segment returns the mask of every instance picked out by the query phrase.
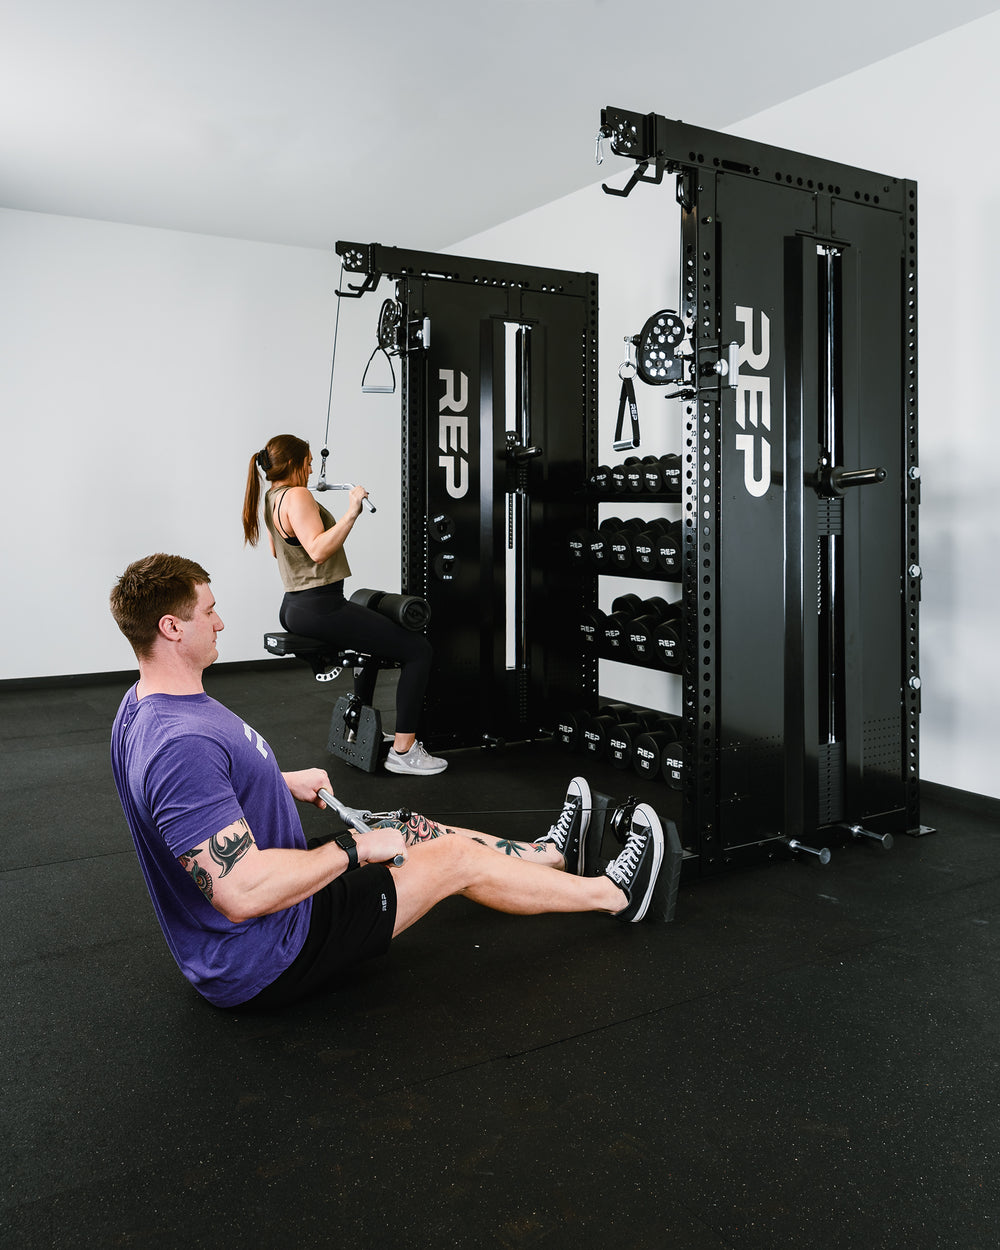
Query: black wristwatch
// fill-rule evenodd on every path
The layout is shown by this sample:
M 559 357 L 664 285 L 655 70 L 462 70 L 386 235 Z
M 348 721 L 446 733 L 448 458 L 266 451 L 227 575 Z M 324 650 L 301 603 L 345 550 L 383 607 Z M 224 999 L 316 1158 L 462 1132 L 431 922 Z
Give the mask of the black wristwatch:
M 347 830 L 333 838 L 333 842 L 341 848 L 348 855 L 348 866 L 346 871 L 350 871 L 358 867 L 359 863 L 359 856 L 356 842 L 351 832 Z

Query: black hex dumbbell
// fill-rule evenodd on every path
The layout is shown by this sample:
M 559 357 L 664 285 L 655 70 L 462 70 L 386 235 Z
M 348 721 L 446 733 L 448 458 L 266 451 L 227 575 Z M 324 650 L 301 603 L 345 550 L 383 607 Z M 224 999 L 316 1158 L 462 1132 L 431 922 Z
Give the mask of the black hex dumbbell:
M 612 603 L 611 611 L 602 623 L 600 653 L 606 658 L 624 660 L 629 658 L 626 646 L 627 631 L 629 624 L 641 606 L 642 600 L 634 593 L 617 597 Z
M 569 558 L 571 566 L 578 568 L 588 567 L 591 559 L 590 546 L 593 539 L 593 531 L 582 527 L 571 530 L 568 538 Z
M 604 571 L 610 568 L 611 564 L 610 546 L 612 538 L 620 529 L 624 523 L 620 517 L 610 517 L 601 522 L 597 531 L 590 535 L 588 566 L 598 571 Z
M 601 759 L 606 757 L 608 735 L 618 723 L 619 715 L 628 710 L 626 704 L 603 704 L 595 714 L 583 714 L 580 718 L 580 734 L 581 748 L 585 754 Z
M 660 538 L 665 537 L 672 532 L 670 528 L 674 523 L 664 518 L 655 518 L 646 522 L 643 529 L 632 536 L 632 553 L 634 570 L 655 575 L 659 570 L 658 557 L 658 546 Z
M 669 523 L 667 528 L 657 537 L 657 566 L 661 574 L 673 580 L 679 580 L 682 574 L 682 522 L 678 520 Z
M 600 654 L 603 650 L 604 642 L 603 632 L 607 621 L 607 614 L 598 608 L 585 609 L 580 619 L 580 643 L 583 648 L 596 654 Z
M 668 786 L 675 790 L 683 790 L 686 759 L 684 746 L 679 737 L 672 742 L 664 745 L 661 751 L 661 776 Z
M 648 456 L 643 459 L 641 475 L 643 491 L 648 494 L 660 494 L 663 489 L 663 467 L 662 463 L 663 457 L 657 456 Z
M 678 454 L 672 453 L 660 457 L 661 481 L 660 491 L 668 496 L 680 498 L 682 491 L 682 460 Z
M 643 601 L 639 609 L 628 625 L 625 637 L 625 647 L 633 661 L 642 664 L 672 667 L 673 655 L 669 655 L 670 665 L 664 664 L 665 647 L 659 642 L 661 628 L 679 620 L 682 610 L 681 603 L 670 603 L 658 596 Z
M 607 758 L 612 766 L 620 770 L 629 770 L 632 766 L 635 744 L 640 737 L 655 727 L 661 717 L 661 713 L 643 709 L 630 709 L 621 714 L 616 724 L 607 733 Z
M 621 527 L 611 534 L 609 550 L 609 570 L 623 574 L 632 568 L 634 561 L 634 544 L 636 536 L 646 528 L 647 522 L 640 518 L 630 518 L 622 523 Z
M 587 715 L 585 711 L 579 710 L 575 712 L 565 712 L 560 714 L 556 725 L 555 736 L 557 740 L 562 746 L 571 751 L 578 751 L 582 749 L 582 727 Z
M 627 458 L 623 462 L 612 467 L 611 472 L 611 490 L 614 495 L 625 495 L 628 491 L 628 473 L 630 468 L 641 463 L 640 458 L 632 456 Z
M 641 776 L 657 779 L 662 779 L 664 753 L 675 755 L 683 721 L 679 716 L 661 715 L 656 724 L 648 730 L 637 737 L 633 747 L 632 766 L 634 771 Z
M 628 494 L 641 494 L 647 491 L 646 480 L 646 471 L 660 472 L 660 457 L 648 455 L 639 460 L 633 457 L 626 467 L 625 489 Z
M 684 658 L 683 641 L 683 604 L 679 601 L 670 605 L 671 613 L 655 625 L 650 643 L 653 656 L 652 662 L 666 671 L 679 672 L 683 667 Z

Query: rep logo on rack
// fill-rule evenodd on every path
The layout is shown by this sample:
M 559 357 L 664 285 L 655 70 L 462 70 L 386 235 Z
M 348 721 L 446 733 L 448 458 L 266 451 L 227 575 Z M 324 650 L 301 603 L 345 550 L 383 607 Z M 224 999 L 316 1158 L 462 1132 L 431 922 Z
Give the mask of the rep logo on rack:
M 770 377 L 762 372 L 770 362 L 770 324 L 768 316 L 749 307 L 736 306 L 736 320 L 743 325 L 743 342 L 739 349 L 736 419 L 739 429 L 735 441 L 737 451 L 743 454 L 745 488 L 751 496 L 762 497 L 771 483 L 771 446 L 770 441 L 771 419 Z M 759 316 L 759 324 L 755 333 L 754 324 L 755 314 Z
M 468 379 L 466 373 L 459 373 L 457 390 L 454 370 L 439 369 L 439 381 L 444 384 L 439 404 L 439 466 L 445 470 L 445 487 L 449 496 L 457 499 L 465 496 L 469 488 L 469 439 L 468 416 L 464 415 L 468 402 Z

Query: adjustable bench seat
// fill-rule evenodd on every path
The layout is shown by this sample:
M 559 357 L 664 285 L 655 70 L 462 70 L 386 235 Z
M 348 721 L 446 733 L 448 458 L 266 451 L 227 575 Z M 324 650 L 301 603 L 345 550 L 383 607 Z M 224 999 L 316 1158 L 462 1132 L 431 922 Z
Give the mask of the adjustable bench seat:
M 340 647 L 322 640 L 285 632 L 269 632 L 264 635 L 264 646 L 267 651 L 276 656 L 297 658 L 310 665 L 318 682 L 334 680 L 346 668 L 359 666 L 376 657 L 381 668 L 399 667 L 397 661 L 379 658 L 353 647 Z

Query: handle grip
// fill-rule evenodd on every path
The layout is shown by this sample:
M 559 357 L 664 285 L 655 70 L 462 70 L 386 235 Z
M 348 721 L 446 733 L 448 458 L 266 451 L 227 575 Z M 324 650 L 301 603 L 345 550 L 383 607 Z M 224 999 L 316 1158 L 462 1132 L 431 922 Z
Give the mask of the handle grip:
M 324 481 L 319 481 L 314 489 L 318 492 L 329 490 L 349 490 L 353 489 L 355 484 L 351 483 L 328 483 Z M 370 498 L 366 496 L 363 501 L 372 514 L 378 511 Z
M 319 798 L 347 824 L 360 834 L 371 832 L 371 827 L 367 822 L 364 814 L 343 804 L 327 788 L 320 788 L 317 793 Z M 406 857 L 403 853 L 399 853 L 386 862 L 396 866 L 400 866 L 405 863 Z

